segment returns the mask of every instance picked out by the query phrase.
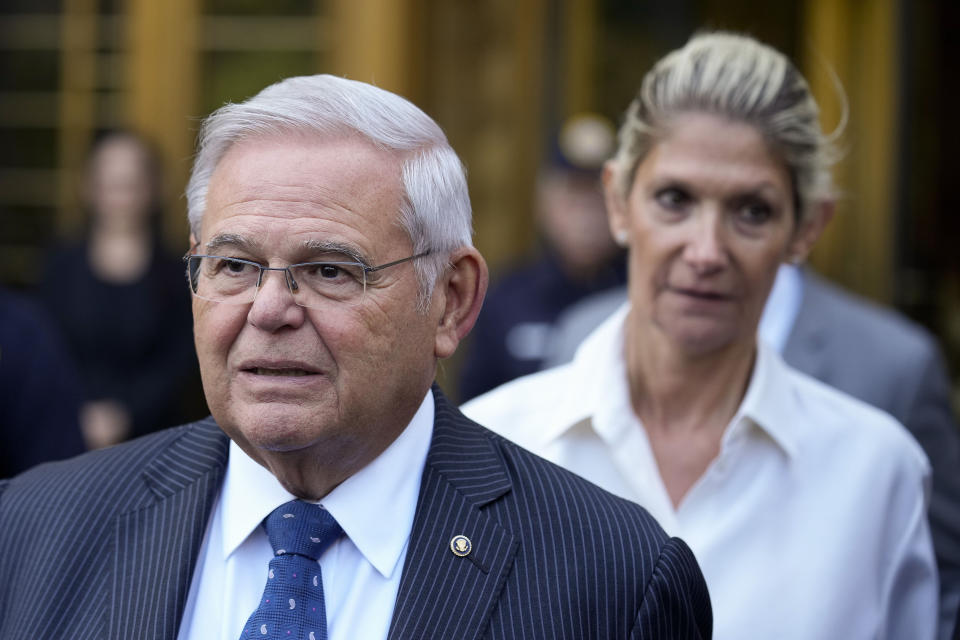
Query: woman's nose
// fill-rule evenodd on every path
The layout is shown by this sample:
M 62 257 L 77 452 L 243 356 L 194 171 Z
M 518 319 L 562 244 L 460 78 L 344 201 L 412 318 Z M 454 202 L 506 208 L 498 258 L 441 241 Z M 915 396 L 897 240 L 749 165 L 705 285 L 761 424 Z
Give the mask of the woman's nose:
M 727 251 L 720 215 L 709 212 L 694 218 L 690 227 L 683 254 L 684 258 L 698 274 L 706 274 L 722 268 L 727 264 Z

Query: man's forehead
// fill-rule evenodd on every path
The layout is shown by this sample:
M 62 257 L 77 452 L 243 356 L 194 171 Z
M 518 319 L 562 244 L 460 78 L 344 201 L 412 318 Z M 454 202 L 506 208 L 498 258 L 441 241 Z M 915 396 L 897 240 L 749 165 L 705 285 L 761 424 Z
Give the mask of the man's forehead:
M 287 233 L 305 234 L 307 238 L 294 240 L 307 243 L 304 248 L 321 248 L 320 243 L 335 243 L 344 238 L 363 245 L 363 236 L 390 234 L 397 228 L 404 199 L 397 154 L 383 152 L 360 138 L 317 138 L 277 136 L 251 139 L 236 143 L 221 161 L 211 180 L 202 227 L 203 244 L 217 246 L 230 245 L 251 247 L 262 240 L 262 236 L 280 229 Z
M 263 235 L 226 232 L 214 234 L 210 239 L 203 243 L 203 249 L 210 254 L 227 248 L 240 250 L 253 254 L 262 254 L 268 247 L 268 240 Z M 332 253 L 341 254 L 361 262 L 365 262 L 366 258 L 362 250 L 352 243 L 334 239 L 318 237 L 309 237 L 286 242 L 291 250 L 307 253 Z

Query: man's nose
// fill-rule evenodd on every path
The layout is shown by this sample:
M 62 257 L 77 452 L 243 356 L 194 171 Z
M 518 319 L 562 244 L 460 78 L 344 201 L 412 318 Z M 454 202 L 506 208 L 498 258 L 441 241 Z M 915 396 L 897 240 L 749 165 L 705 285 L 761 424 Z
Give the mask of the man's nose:
M 280 270 L 263 270 L 260 284 L 248 314 L 248 319 L 251 324 L 265 331 L 274 331 L 285 326 L 295 327 L 301 325 L 305 316 L 305 310 L 297 304 L 290 290 L 287 272 Z
M 684 258 L 698 274 L 704 275 L 720 269 L 726 264 L 728 258 L 725 233 L 722 218 L 718 211 L 704 211 L 692 219 L 683 254 Z

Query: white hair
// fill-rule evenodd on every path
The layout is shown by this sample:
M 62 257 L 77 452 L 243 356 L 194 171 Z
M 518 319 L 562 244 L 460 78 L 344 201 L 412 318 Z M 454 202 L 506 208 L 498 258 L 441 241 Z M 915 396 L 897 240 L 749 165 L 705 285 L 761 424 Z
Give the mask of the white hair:
M 400 224 L 410 237 L 414 254 L 430 250 L 430 255 L 413 262 L 420 285 L 420 307 L 424 308 L 449 261 L 450 252 L 458 248 L 472 245 L 471 209 L 464 168 L 439 126 L 421 110 L 406 99 L 368 84 L 328 75 L 315 75 L 289 78 L 269 86 L 245 102 L 225 105 L 206 118 L 201 128 L 197 153 L 186 192 L 189 224 L 194 236 L 199 238 L 211 178 L 219 162 L 234 144 L 246 139 L 295 133 L 328 138 L 351 134 L 360 135 L 378 148 L 398 153 L 401 159 L 401 175 L 404 192 L 398 215 Z
M 629 193 L 638 166 L 660 138 L 668 132 L 671 118 L 687 112 L 699 112 L 719 115 L 754 126 L 784 163 L 791 177 L 796 215 L 800 220 L 811 214 L 815 202 L 832 197 L 831 166 L 839 156 L 832 143 L 836 134 L 826 137 L 819 124 L 819 109 L 804 78 L 785 55 L 751 37 L 721 32 L 697 34 L 683 47 L 662 58 L 644 77 L 640 90 L 628 108 L 618 136 L 619 146 L 613 162 L 621 193 Z

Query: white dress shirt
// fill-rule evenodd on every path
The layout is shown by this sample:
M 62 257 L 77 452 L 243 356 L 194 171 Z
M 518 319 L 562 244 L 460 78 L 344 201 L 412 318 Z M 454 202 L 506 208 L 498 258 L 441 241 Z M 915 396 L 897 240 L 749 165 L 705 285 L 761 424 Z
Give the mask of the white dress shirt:
M 394 608 L 420 488 L 420 482 L 433 430 L 434 400 L 430 390 L 407 428 L 380 456 L 331 491 L 319 502 L 331 513 L 346 533 L 319 558 L 324 592 L 329 640 L 386 639 Z M 207 526 L 179 633 L 178 640 L 238 640 L 249 615 L 258 607 L 266 582 L 267 567 L 274 554 L 261 523 L 268 514 L 285 502 L 295 499 L 269 471 L 254 461 L 231 441 L 225 479 Z
M 669 498 L 644 428 L 631 408 L 624 355 L 623 327 L 629 306 L 624 306 L 585 340 L 572 363 L 515 380 L 466 404 L 462 409 L 472 419 L 610 491 L 645 506 L 669 534 L 683 538 L 694 551 L 710 589 L 714 618 L 714 637 L 720 640 L 745 639 L 850 640 L 874 638 L 916 640 L 933 638 L 937 615 L 937 577 L 926 516 L 930 469 L 923 451 L 892 417 L 788 367 L 774 349 L 761 343 L 745 397 L 724 433 L 719 454 L 675 509 Z

